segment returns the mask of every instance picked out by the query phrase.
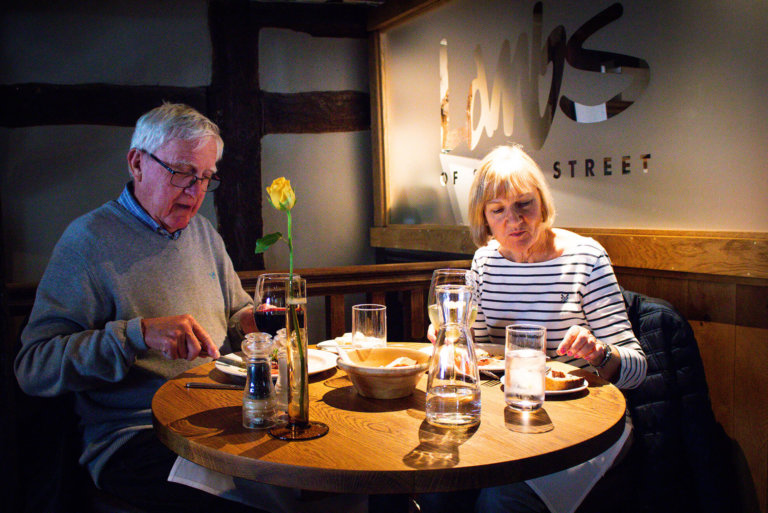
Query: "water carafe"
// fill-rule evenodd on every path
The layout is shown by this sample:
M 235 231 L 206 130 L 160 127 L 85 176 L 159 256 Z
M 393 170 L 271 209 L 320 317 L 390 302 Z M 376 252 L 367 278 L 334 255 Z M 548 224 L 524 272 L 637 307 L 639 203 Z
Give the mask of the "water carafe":
M 270 335 L 265 333 L 248 333 L 241 347 L 247 358 L 246 377 L 246 382 L 243 399 L 243 426 L 252 429 L 261 429 L 271 427 L 274 423 L 276 403 L 276 397 L 271 374 L 270 351 L 272 344 L 272 339 Z
M 472 302 L 472 290 L 469 286 L 451 284 L 436 287 L 436 295 L 440 310 L 441 326 L 438 333 L 428 372 L 426 411 L 426 422 L 436 426 L 444 427 L 476 425 L 480 422 L 481 408 L 479 371 L 473 343 L 467 321 Z

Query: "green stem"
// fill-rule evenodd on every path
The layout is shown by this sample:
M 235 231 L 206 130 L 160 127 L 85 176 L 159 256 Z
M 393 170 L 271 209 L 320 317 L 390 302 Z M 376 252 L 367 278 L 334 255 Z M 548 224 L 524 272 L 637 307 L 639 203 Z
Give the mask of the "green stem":
M 291 210 L 286 211 L 287 217 L 287 227 L 289 255 L 289 278 L 292 282 L 293 276 L 293 255 L 292 232 L 292 221 Z
M 306 356 L 303 351 L 302 334 L 302 328 L 299 324 L 297 311 L 298 305 L 291 304 L 289 307 L 293 326 L 294 326 L 298 348 L 300 378 L 299 379 L 299 412 L 303 415 L 305 402 L 308 398 L 304 395 L 304 370 L 306 367 Z M 293 258 L 292 227 L 292 218 L 290 210 L 286 211 L 287 219 L 287 228 L 289 255 L 289 281 L 292 290 L 293 286 L 293 271 L 294 267 Z M 306 319 L 307 312 L 305 310 L 304 314 Z M 308 422 L 308 418 L 303 420 Z M 299 287 L 299 293 L 302 288 Z
M 303 394 L 304 387 L 303 378 L 304 380 L 305 357 L 303 347 L 301 331 L 302 331 L 298 321 L 297 309 L 296 305 L 291 305 L 290 309 L 292 317 L 293 324 L 295 328 L 299 357 L 300 372 L 299 387 L 299 410 L 300 414 L 304 412 L 304 403 L 306 399 L 304 392 Z M 308 313 L 305 312 L 305 318 Z M 303 420 L 308 420 L 308 418 Z

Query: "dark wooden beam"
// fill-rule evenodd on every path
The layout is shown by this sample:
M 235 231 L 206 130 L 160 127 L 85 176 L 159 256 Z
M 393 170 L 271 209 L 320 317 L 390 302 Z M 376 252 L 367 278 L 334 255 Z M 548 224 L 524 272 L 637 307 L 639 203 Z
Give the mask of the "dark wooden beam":
M 252 18 L 259 27 L 282 28 L 303 32 L 318 37 L 332 37 L 367 38 L 368 34 L 366 26 L 368 14 L 373 7 L 369 5 L 351 4 L 319 4 L 272 2 L 251 2 Z
M 209 0 L 209 25 L 212 47 L 212 81 L 209 90 L 209 104 L 212 117 L 219 125 L 225 144 L 224 156 L 218 167 L 222 180 L 221 186 L 214 194 L 220 232 L 236 270 L 264 269 L 263 256 L 254 254 L 256 240 L 261 236 L 263 224 L 262 215 L 261 157 L 262 118 L 258 68 L 258 31 L 248 0 Z
M 25 83 L 21 84 L 0 85 L 0 126 L 10 128 L 49 125 L 86 124 L 116 126 L 134 126 L 139 116 L 165 101 L 185 103 L 205 113 L 207 108 L 206 99 L 206 87 L 132 86 L 97 83 L 73 85 L 62 85 L 38 83 Z
M 314 133 L 370 130 L 370 96 L 366 93 L 351 91 L 323 91 L 319 92 L 291 93 L 262 93 L 262 111 L 264 119 L 263 134 L 280 133 Z

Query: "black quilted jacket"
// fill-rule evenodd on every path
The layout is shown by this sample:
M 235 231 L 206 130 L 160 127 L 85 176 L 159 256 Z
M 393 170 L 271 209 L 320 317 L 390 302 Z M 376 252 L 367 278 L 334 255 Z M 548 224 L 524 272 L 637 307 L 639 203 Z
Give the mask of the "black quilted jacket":
M 710 401 L 703 367 L 694 333 L 688 322 L 667 302 L 623 290 L 630 321 L 648 360 L 648 375 L 639 388 L 625 392 L 635 430 L 634 444 L 629 457 L 637 488 L 633 492 L 636 496 L 633 502 L 639 511 L 712 512 L 731 511 L 733 506 L 724 454 L 725 434 L 715 420 Z

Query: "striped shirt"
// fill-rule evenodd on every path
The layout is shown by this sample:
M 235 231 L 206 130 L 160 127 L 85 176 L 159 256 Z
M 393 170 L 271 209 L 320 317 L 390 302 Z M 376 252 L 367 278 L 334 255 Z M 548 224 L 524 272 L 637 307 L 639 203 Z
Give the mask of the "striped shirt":
M 556 355 L 556 350 L 571 325 L 578 325 L 589 329 L 599 341 L 610 344 L 621 357 L 620 373 L 616 386 L 625 389 L 635 388 L 645 379 L 647 365 L 644 354 L 633 332 L 627 314 L 625 304 L 608 256 L 603 247 L 592 238 L 579 237 L 561 256 L 549 261 L 537 263 L 516 263 L 504 258 L 498 250 L 499 244 L 494 239 L 486 246 L 477 250 L 471 267 L 477 276 L 479 301 L 477 317 L 473 327 L 476 342 L 505 344 L 505 326 L 514 323 L 538 324 L 547 327 L 547 354 L 555 359 L 583 368 L 590 367 L 586 360 Z

